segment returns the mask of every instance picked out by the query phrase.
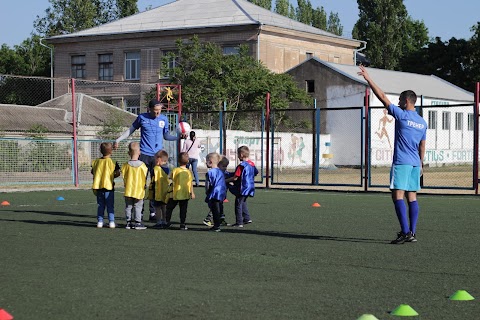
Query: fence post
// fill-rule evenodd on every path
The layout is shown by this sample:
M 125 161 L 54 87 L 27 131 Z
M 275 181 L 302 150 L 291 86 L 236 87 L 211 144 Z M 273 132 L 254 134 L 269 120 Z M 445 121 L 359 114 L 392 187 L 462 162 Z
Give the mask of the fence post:
M 422 94 L 420 97 L 420 107 L 416 107 L 416 110 L 418 114 L 422 117 L 423 117 L 423 113 L 424 97 Z M 420 187 L 423 188 L 424 184 L 424 178 L 423 173 L 420 177 Z M 423 167 L 423 162 L 422 165 Z
M 72 93 L 72 107 L 73 139 L 73 153 L 74 165 L 73 169 L 74 173 L 74 183 L 75 187 L 79 187 L 78 166 L 78 156 L 77 135 L 77 129 L 76 108 L 76 104 L 75 83 L 75 79 L 73 78 L 71 79 Z
M 316 141 L 314 157 L 314 184 L 317 185 L 319 184 L 319 176 L 320 154 L 320 130 L 321 132 L 320 123 L 320 111 L 317 107 L 317 101 L 318 100 L 314 99 L 315 119 L 315 126 L 316 130 L 315 135 L 315 141 Z
M 219 124 L 220 134 L 219 138 L 220 140 L 219 142 L 220 154 L 225 155 L 224 153 L 226 149 L 226 138 L 224 142 L 224 115 L 227 108 L 226 101 L 224 101 L 223 104 L 223 110 L 220 110 L 219 117 Z
M 268 92 L 267 91 L 265 104 L 266 110 L 266 115 L 265 119 L 266 123 L 266 188 L 270 188 L 270 93 Z
M 475 86 L 474 105 L 474 160 L 474 175 L 473 173 L 474 178 L 475 194 L 478 195 L 478 191 L 479 187 L 478 182 L 478 176 L 479 176 L 478 172 L 479 168 L 478 169 L 479 162 L 478 164 L 479 150 L 479 114 L 480 92 L 480 82 L 477 82 Z
M 370 91 L 368 87 L 367 87 L 365 91 L 364 110 L 365 114 L 364 115 L 364 121 L 365 125 L 364 134 L 365 132 L 364 144 L 365 148 L 364 153 L 365 158 L 364 163 L 365 164 L 364 169 L 364 192 L 368 191 L 368 187 L 369 167 L 370 164 L 369 159 L 369 152 L 370 148 L 369 141 L 370 141 L 369 136 L 370 132 L 369 123 L 369 99 Z
M 157 83 L 156 86 L 156 98 L 159 102 L 160 98 L 160 92 L 161 88 L 159 83 Z

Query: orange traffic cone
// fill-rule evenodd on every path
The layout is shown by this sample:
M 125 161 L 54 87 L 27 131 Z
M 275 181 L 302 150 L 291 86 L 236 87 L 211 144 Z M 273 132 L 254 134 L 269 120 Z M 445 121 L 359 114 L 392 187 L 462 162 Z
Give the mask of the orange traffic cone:
M 316 202 L 312 204 L 312 207 L 321 207 L 321 205 L 317 202 Z
M 9 202 L 5 200 L 6 201 L 1 202 L 1 205 L 4 206 L 8 206 L 11 204 Z
M 12 315 L 11 315 L 6 311 L 4 309 L 0 309 L 0 320 L 12 320 L 14 319 Z

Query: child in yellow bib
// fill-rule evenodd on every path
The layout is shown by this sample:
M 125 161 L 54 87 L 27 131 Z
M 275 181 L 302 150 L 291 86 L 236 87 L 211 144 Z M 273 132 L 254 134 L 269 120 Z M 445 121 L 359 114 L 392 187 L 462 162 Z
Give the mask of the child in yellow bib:
M 129 145 L 129 150 L 130 160 L 122 166 L 121 170 L 124 181 L 125 189 L 124 194 L 126 206 L 125 208 L 126 222 L 127 220 L 126 229 L 144 230 L 147 227 L 142 224 L 142 217 L 143 205 L 145 194 L 146 180 L 148 169 L 144 162 L 139 160 L 140 152 L 140 147 L 138 142 L 131 142 Z
M 173 210 L 179 203 L 180 211 L 180 229 L 184 231 L 188 229 L 185 223 L 186 219 L 188 204 L 189 199 L 195 199 L 195 195 L 193 189 L 193 177 L 191 171 L 185 166 L 188 164 L 189 158 L 188 153 L 182 151 L 179 155 L 179 167 L 175 168 L 171 173 L 170 176 L 172 180 L 173 190 L 173 197 L 168 200 L 166 211 L 166 216 L 167 226 L 169 226 Z
M 163 229 L 166 225 L 166 204 L 168 201 L 168 194 L 170 182 L 169 177 L 170 168 L 167 166 L 168 160 L 168 154 L 165 150 L 161 150 L 156 153 L 154 157 L 155 161 L 154 173 L 152 179 L 150 187 L 151 195 L 151 202 L 153 199 L 156 215 L 156 223 L 154 228 Z
M 91 172 L 93 175 L 93 180 L 92 189 L 97 198 L 97 228 L 103 228 L 104 212 L 106 207 L 107 210 L 110 228 L 115 228 L 114 213 L 114 179 L 120 175 L 120 169 L 118 163 L 113 161 L 111 158 L 113 147 L 112 143 L 107 143 L 105 142 L 100 144 L 100 151 L 103 156 L 93 161 Z

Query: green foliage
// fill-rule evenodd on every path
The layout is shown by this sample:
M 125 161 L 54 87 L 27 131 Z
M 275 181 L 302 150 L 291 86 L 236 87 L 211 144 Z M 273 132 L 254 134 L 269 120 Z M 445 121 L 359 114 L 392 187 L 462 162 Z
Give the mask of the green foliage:
M 185 112 L 194 111 L 218 111 L 223 109 L 223 103 L 226 102 L 227 111 L 256 110 L 264 108 L 267 91 L 271 93 L 271 106 L 278 109 L 286 109 L 292 101 L 309 104 L 311 99 L 304 90 L 298 88 L 290 75 L 273 73 L 251 56 L 247 46 L 241 46 L 237 55 L 224 55 L 221 48 L 217 45 L 209 42 L 200 43 L 198 37 L 194 37 L 187 42 L 177 40 L 177 49 L 176 66 L 171 73 L 170 83 L 182 84 L 182 92 L 183 104 Z M 227 128 L 231 129 L 236 126 L 235 117 L 231 116 L 227 121 Z M 170 57 L 164 57 L 164 69 Z
M 49 0 L 51 6 L 45 10 L 45 16 L 41 17 L 37 16 L 34 26 L 36 30 L 40 35 L 47 36 L 51 36 L 72 33 L 122 18 L 138 12 L 137 4 L 137 0 Z
M 310 0 L 297 0 L 297 4 L 298 4 L 296 11 L 296 17 L 299 22 L 309 25 L 311 25 L 313 20 L 313 8 L 311 3 Z
M 10 77 L 0 77 L 0 103 L 7 104 L 30 105 L 37 105 L 50 99 L 50 81 L 37 81 L 37 79 L 32 78 Z
M 0 140 L 0 172 L 15 172 L 18 168 L 18 164 L 21 158 L 20 155 L 20 148 L 17 141 L 9 140 Z
M 313 11 L 312 22 L 312 26 L 323 30 L 327 30 L 327 22 L 326 13 L 323 7 L 318 7 Z
M 19 45 L 15 45 L 13 49 L 9 48 L 6 44 L 3 44 L 0 49 L 0 73 L 3 74 L 28 75 L 39 76 L 50 76 L 50 50 L 40 45 L 40 37 L 34 34 L 32 37 L 25 40 Z
M 406 8 L 402 0 L 357 0 L 359 11 L 359 19 L 355 25 L 352 33 L 354 38 L 367 41 L 368 45 L 365 53 L 371 61 L 372 66 L 385 69 L 396 69 L 403 52 L 402 44 L 404 44 L 407 30 L 407 20 L 408 16 Z
M 27 135 L 33 138 L 41 139 L 45 137 L 46 133 L 48 133 L 48 128 L 41 124 L 34 124 L 30 129 L 26 131 Z
M 109 115 L 104 121 L 101 130 L 96 133 L 98 137 L 103 140 L 113 140 L 117 138 L 124 130 L 123 122 L 121 113 L 112 111 Z
M 438 36 L 435 41 L 431 42 L 425 47 L 406 56 L 402 59 L 401 66 L 402 71 L 413 72 L 423 74 L 432 74 L 457 85 L 469 91 L 473 91 L 473 84 L 478 78 L 478 74 L 475 70 L 475 66 L 473 56 L 474 48 L 471 42 L 464 39 L 460 39 L 452 38 L 448 41 L 443 41 Z M 478 63 L 475 65 L 478 67 Z
M 288 0 L 276 0 L 275 3 L 275 7 L 274 11 L 279 14 L 285 16 L 289 16 L 289 12 L 290 4 Z
M 272 4 L 271 0 L 247 0 L 250 2 L 258 6 L 262 7 L 266 9 L 271 10 Z
M 67 169 L 71 167 L 71 156 L 69 144 L 60 145 L 57 143 L 44 140 L 34 140 L 27 145 L 25 159 L 21 166 L 21 172 L 50 172 Z
M 387 1 L 381 0 L 357 0 L 360 12 L 359 19 L 355 25 L 353 31 L 353 37 L 368 42 L 365 52 L 371 62 L 372 66 L 385 69 L 398 70 L 404 70 L 403 66 L 405 57 L 410 56 L 425 46 L 428 42 L 428 30 L 423 21 L 415 20 L 408 16 L 407 10 L 402 0 Z
M 342 36 L 343 32 L 343 27 L 340 22 L 340 19 L 337 13 L 330 12 L 330 13 L 327 24 L 327 31 L 337 35 L 340 36 Z

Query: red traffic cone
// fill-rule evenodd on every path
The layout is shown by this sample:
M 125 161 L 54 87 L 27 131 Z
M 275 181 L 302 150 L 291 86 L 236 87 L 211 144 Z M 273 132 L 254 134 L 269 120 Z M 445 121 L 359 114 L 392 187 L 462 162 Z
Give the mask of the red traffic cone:
M 14 319 L 12 315 L 11 315 L 6 311 L 4 309 L 0 309 L 0 320 L 12 320 Z

